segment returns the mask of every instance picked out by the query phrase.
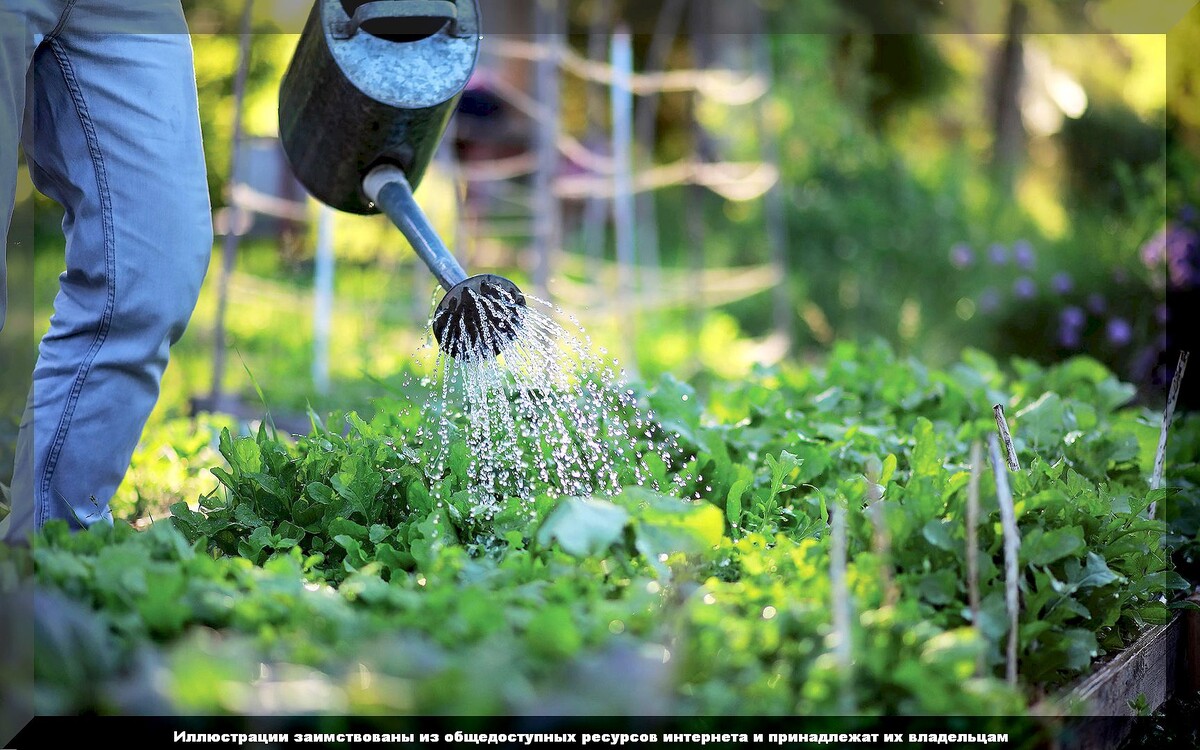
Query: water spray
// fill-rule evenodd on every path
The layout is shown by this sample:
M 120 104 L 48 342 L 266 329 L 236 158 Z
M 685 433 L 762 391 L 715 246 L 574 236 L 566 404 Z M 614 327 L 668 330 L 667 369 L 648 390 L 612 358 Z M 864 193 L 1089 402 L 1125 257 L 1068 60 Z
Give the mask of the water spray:
M 361 214 L 384 213 L 400 230 L 446 292 L 433 315 L 433 331 L 442 351 L 455 359 L 490 358 L 500 353 L 524 328 L 526 298 L 512 280 L 489 274 L 469 276 L 448 250 L 413 196 L 473 71 L 480 44 L 477 0 L 316 0 L 281 87 L 279 113 L 281 142 L 297 177 L 315 198 L 339 210 Z

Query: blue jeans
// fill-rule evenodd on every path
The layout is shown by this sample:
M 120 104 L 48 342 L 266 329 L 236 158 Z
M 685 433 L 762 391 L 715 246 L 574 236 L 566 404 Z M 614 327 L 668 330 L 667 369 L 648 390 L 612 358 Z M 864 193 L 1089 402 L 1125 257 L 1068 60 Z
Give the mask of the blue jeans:
M 20 428 L 12 492 L 13 510 L 0 533 L 6 539 L 24 537 L 50 519 L 65 519 L 75 528 L 112 521 L 107 505 L 121 482 L 146 421 L 157 400 L 170 346 L 180 337 L 194 308 L 211 252 L 212 228 L 190 41 L 179 0 L 0 0 L 0 206 L 5 236 L 12 216 L 20 142 L 36 189 L 64 206 L 65 264 L 48 332 L 40 343 L 32 387 Z M 0 326 L 4 317 L 5 274 L 0 253 Z

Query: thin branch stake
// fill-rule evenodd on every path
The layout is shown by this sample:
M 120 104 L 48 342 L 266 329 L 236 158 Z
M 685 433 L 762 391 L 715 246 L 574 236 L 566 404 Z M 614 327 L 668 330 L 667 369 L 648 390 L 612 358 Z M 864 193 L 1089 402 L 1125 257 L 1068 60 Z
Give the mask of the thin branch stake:
M 1167 440 L 1168 432 L 1178 398 L 1181 384 L 1189 357 L 1189 351 L 1181 351 L 1171 384 L 1161 426 L 1154 467 L 1151 482 L 1151 490 L 1160 489 L 1164 480 Z M 1154 519 L 1156 512 L 1156 502 L 1152 502 L 1148 510 L 1149 518 Z
M 1006 576 L 1005 577 L 1006 606 L 1010 622 L 1007 647 L 1006 666 L 1006 680 L 1011 685 L 1017 685 L 1017 664 L 1019 601 L 1019 591 L 1018 586 L 1020 537 L 1016 521 L 1014 504 L 1007 474 L 1002 466 L 1004 462 L 997 437 L 989 434 L 989 446 L 998 499 L 1001 515 Z
M 883 515 L 884 508 L 881 502 L 875 500 L 866 510 L 873 524 L 875 549 L 880 559 L 882 581 L 881 582 L 884 593 L 883 606 L 895 606 L 899 598 L 899 592 L 894 579 L 893 565 L 891 558 L 891 539 Z
M 865 511 L 872 523 L 874 549 L 879 557 L 881 581 L 884 593 L 883 606 L 894 606 L 899 599 L 899 591 L 895 584 L 893 566 L 891 558 L 891 540 L 884 516 L 883 496 L 884 488 L 878 483 L 881 478 L 881 465 L 872 466 L 872 462 L 868 462 L 863 475 L 867 482 L 865 496 L 866 504 Z
M 996 404 L 993 408 L 994 415 L 1000 437 L 1003 442 L 1006 452 L 1007 465 L 1010 471 L 1018 471 L 1020 467 L 1011 434 L 1004 414 L 1004 410 L 1002 404 Z
M 840 667 L 843 680 L 840 693 L 841 710 L 852 714 L 854 707 L 851 673 L 853 666 L 851 634 L 851 622 L 852 618 L 850 596 L 847 580 L 847 525 L 848 500 L 838 494 L 830 506 L 831 521 L 830 552 L 833 627 L 835 636 L 834 654 Z
M 983 461 L 981 444 L 976 441 L 972 443 L 970 455 L 970 475 L 968 485 L 966 513 L 966 533 L 969 605 L 973 627 L 980 633 L 980 601 L 978 552 L 979 494 L 979 488 Z M 982 676 L 984 667 L 984 654 L 979 654 L 976 665 L 976 676 Z

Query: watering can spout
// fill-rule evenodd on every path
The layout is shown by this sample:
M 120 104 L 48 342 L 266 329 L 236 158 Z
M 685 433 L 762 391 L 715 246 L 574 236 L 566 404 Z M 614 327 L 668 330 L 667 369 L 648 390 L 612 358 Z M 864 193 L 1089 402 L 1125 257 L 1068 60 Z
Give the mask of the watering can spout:
M 402 170 L 392 165 L 382 165 L 371 170 L 363 180 L 363 191 L 370 201 L 396 225 L 409 242 L 413 249 L 434 275 L 440 285 L 447 291 L 467 278 L 467 274 L 445 245 L 414 198 L 411 186 Z
M 525 296 L 513 282 L 500 276 L 484 274 L 469 277 L 441 240 L 416 201 L 404 173 L 394 165 L 381 165 L 368 173 L 363 183 L 364 192 L 376 207 L 383 211 L 401 231 L 415 251 L 447 293 L 439 304 L 432 319 L 433 331 L 442 351 L 458 360 L 492 357 L 498 354 L 521 332 L 526 305 Z

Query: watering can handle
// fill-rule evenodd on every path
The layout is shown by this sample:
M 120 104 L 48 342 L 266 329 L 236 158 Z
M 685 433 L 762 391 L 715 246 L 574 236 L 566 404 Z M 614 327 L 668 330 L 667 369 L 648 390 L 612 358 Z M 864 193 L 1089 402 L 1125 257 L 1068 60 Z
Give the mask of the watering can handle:
M 349 21 L 335 29 L 335 37 L 345 39 L 350 38 L 365 24 L 373 22 L 407 18 L 425 18 L 442 19 L 453 24 L 457 21 L 457 4 L 451 0 L 372 0 L 357 7 Z

